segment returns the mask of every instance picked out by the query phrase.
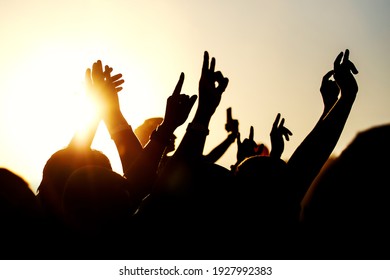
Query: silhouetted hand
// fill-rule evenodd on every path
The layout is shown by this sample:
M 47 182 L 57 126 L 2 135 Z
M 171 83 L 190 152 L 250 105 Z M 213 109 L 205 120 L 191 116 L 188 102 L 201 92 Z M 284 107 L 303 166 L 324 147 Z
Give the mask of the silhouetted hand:
M 355 98 L 358 91 L 358 86 L 353 74 L 358 74 L 358 71 L 353 63 L 349 59 L 349 51 L 347 48 L 344 54 L 342 51 L 336 58 L 334 62 L 334 77 L 337 83 L 341 90 L 341 96 Z
M 244 139 L 242 143 L 240 137 L 240 133 L 238 134 L 237 141 L 237 161 L 238 163 L 244 160 L 245 158 L 256 155 L 260 155 L 263 149 L 264 145 L 262 143 L 259 147 L 257 144 L 254 140 L 254 129 L 251 125 L 250 130 L 249 138 Z
M 216 62 L 214 56 L 209 63 L 209 55 L 207 51 L 205 51 L 204 54 L 201 76 L 199 83 L 199 101 L 198 109 L 206 118 L 210 118 L 214 113 L 220 102 L 222 93 L 224 92 L 228 84 L 229 80 L 223 76 L 223 74 L 219 71 L 215 71 L 215 66 Z
M 233 119 L 232 116 L 232 111 L 230 106 L 227 110 L 227 121 L 225 125 L 225 127 L 226 131 L 231 132 L 237 134 L 239 131 L 239 123 L 237 119 Z
M 180 94 L 184 80 L 184 73 L 181 73 L 179 80 L 172 94 L 167 100 L 165 115 L 163 122 L 167 126 L 171 127 L 172 131 L 181 125 L 186 121 L 191 110 L 197 98 L 196 95 L 189 96 L 185 94 Z
M 280 122 L 281 113 L 278 113 L 276 118 L 273 124 L 272 129 L 270 134 L 271 142 L 271 149 L 270 156 L 278 158 L 281 158 L 281 156 L 284 150 L 284 143 L 283 136 L 288 142 L 289 140 L 289 136 L 291 136 L 292 132 L 284 126 L 285 119 L 283 117 Z
M 227 123 L 226 121 L 225 127 L 226 131 L 230 132 L 228 136 L 229 141 L 234 142 L 237 137 L 238 137 L 239 129 L 239 123 L 237 119 L 233 119 L 232 117 L 231 108 L 230 106 L 227 110 Z
M 324 105 L 324 115 L 328 113 L 338 99 L 339 93 L 340 93 L 340 89 L 336 82 L 335 81 L 330 79 L 334 74 L 334 70 L 331 70 L 323 76 L 323 77 L 320 89 Z
M 105 117 L 114 111 L 119 111 L 120 109 L 119 101 L 117 93 L 123 89 L 121 86 L 124 82 L 122 78 L 122 74 L 117 74 L 111 77 L 112 68 L 106 65 L 104 72 L 103 70 L 102 63 L 99 59 L 97 62 L 93 63 L 92 70 L 89 67 L 86 72 L 86 82 L 90 98 L 94 101 L 96 108 L 101 116 Z

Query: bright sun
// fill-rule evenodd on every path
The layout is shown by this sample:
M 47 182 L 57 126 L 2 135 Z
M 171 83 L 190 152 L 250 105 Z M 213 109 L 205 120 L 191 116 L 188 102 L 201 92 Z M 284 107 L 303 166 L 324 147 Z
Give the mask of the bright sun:
M 7 93 L 2 101 L 7 105 L 0 124 L 6 132 L 2 140 L 7 154 L 2 155 L 6 162 L 17 174 L 19 169 L 24 171 L 24 177 L 31 187 L 35 191 L 40 182 L 44 165 L 49 157 L 56 151 L 68 145 L 75 132 L 87 121 L 90 111 L 85 100 L 84 75 L 87 68 L 91 66 L 98 58 L 105 62 L 104 58 L 85 55 L 81 52 L 69 50 L 69 46 L 52 45 L 26 54 L 15 61 L 14 68 L 8 70 L 7 85 Z M 134 96 L 126 93 L 127 82 L 123 84 L 124 89 L 119 93 L 119 97 L 123 113 L 134 129 L 147 118 L 154 117 L 156 112 L 162 111 L 150 102 L 151 96 L 147 94 L 142 94 L 147 84 L 147 78 L 137 77 L 140 87 L 133 83 L 130 90 L 138 92 L 135 103 Z M 121 164 L 114 143 L 111 139 L 103 123 L 101 122 L 91 147 L 101 151 L 108 156 L 115 171 L 122 174 Z M 126 73 L 121 72 L 126 82 Z M 19 156 L 15 158 L 15 154 Z

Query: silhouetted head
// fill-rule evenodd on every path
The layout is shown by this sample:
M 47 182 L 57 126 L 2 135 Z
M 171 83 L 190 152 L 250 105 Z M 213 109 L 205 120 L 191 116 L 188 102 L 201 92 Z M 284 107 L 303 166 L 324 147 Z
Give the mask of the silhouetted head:
M 110 162 L 108 158 L 102 152 L 88 148 L 87 149 L 69 148 L 64 148 L 54 153 L 49 159 L 44 167 L 42 180 L 38 188 L 38 197 L 43 207 L 46 212 L 56 216 L 61 215 L 61 204 L 64 188 L 69 176 L 76 170 L 84 166 L 99 166 L 107 169 L 112 170 Z
M 289 174 L 287 164 L 282 159 L 266 156 L 252 156 L 240 163 L 235 173 L 236 187 L 238 206 L 243 211 L 243 215 L 247 215 L 252 218 L 255 217 L 274 225 L 279 224 L 284 225 L 291 222 L 298 217 L 299 204 L 295 205 L 295 197 L 292 192 L 294 188 L 289 185 Z
M 2 242 L 0 253 L 0 259 L 26 258 L 29 259 L 36 257 L 37 244 L 36 242 L 40 235 L 41 223 L 41 213 L 37 199 L 33 191 L 29 188 L 28 184 L 23 178 L 9 170 L 4 168 L 0 168 L 0 239 Z
M 7 219 L 12 224 L 17 225 L 21 225 L 28 220 L 35 219 L 39 212 L 38 204 L 35 195 L 28 185 L 28 184 L 23 178 L 9 170 L 4 168 L 0 168 L 0 222 L 4 224 Z M 5 230 L 7 228 L 1 227 Z
M 247 158 L 240 163 L 237 167 L 236 172 L 235 170 L 235 175 L 240 178 L 249 178 L 256 179 L 260 181 L 267 180 L 278 180 L 282 178 L 281 176 L 285 175 L 287 168 L 287 163 L 280 159 L 268 156 L 255 155 Z

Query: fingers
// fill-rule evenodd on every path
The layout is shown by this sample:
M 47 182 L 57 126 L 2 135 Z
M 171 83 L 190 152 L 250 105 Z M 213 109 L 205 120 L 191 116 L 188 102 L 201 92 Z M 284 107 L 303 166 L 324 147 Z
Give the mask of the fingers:
M 85 73 L 85 80 L 88 85 L 92 85 L 91 73 L 91 69 L 89 68 L 88 68 Z
M 285 120 L 283 117 L 280 123 L 279 127 L 283 127 L 284 125 Z
M 277 128 L 281 115 L 282 114 L 278 113 L 275 120 L 273 124 L 273 128 Z
M 232 114 L 231 107 L 229 107 L 226 112 L 227 112 L 227 121 L 228 123 L 232 121 L 233 119 L 232 118 Z
M 116 81 L 112 83 L 113 87 L 115 88 L 118 93 L 120 91 L 124 88 L 122 87 L 118 87 L 125 82 L 124 81 L 123 79 Z
M 344 64 L 351 70 L 353 74 L 358 74 L 358 71 L 354 64 L 349 60 L 349 53 L 350 53 L 349 49 L 346 49 L 345 52 L 343 60 L 343 64 Z
M 358 74 L 358 71 L 354 64 L 350 61 L 349 62 L 349 67 L 351 70 L 353 74 Z
M 292 132 L 288 129 L 284 127 L 283 126 L 283 131 L 282 133 L 287 141 L 289 141 L 289 136 L 292 136 Z
M 210 65 L 210 70 L 212 74 L 213 72 L 214 74 L 215 68 L 216 61 L 214 57 L 212 57 Z
M 111 77 L 110 79 L 113 83 L 114 82 L 120 79 L 121 77 L 122 79 L 122 74 L 118 73 L 120 74 L 117 74 Z M 123 79 L 123 81 L 122 84 L 124 81 Z
M 336 58 L 334 62 L 334 70 L 338 69 L 340 66 L 343 55 L 343 52 L 340 52 L 338 56 Z
M 94 64 L 93 62 L 92 71 L 92 79 L 96 81 L 105 79 L 104 78 L 104 74 L 103 71 L 102 62 L 99 60 L 97 60 Z
M 194 104 L 197 99 L 197 95 L 192 95 L 189 100 L 190 108 L 192 108 Z
M 325 82 L 329 80 L 332 76 L 334 74 L 334 70 L 332 70 L 330 71 L 323 76 L 323 82 Z
M 91 74 L 91 70 L 92 69 L 88 68 L 85 73 L 85 84 L 87 92 L 88 93 L 92 90 L 93 86 L 93 84 Z
M 229 81 L 227 77 L 226 79 L 220 71 L 218 71 L 214 73 L 214 78 L 217 83 L 218 83 L 218 87 L 217 88 L 219 93 L 222 94 L 225 90 L 227 86 Z
M 353 74 L 358 74 L 358 71 L 355 65 L 349 60 L 349 56 L 350 52 L 349 49 L 346 49 L 344 55 L 342 51 L 337 57 L 334 63 L 334 69 L 336 70 L 340 68 L 341 64 L 345 65 Z M 342 59 L 342 64 L 341 62 Z
M 173 92 L 172 96 L 177 96 L 175 97 L 179 96 L 181 91 L 184 80 L 184 74 L 183 71 L 180 75 L 179 80 Z
M 111 75 L 112 70 L 113 72 L 113 68 L 112 68 L 107 65 L 105 67 L 104 73 L 103 73 L 106 79 L 108 79 L 112 78 Z
M 207 51 L 205 51 L 204 54 L 202 69 L 202 75 L 207 73 L 209 64 L 209 55 Z
M 254 129 L 252 125 L 250 128 L 249 140 L 253 141 L 254 137 Z
M 237 136 L 237 144 L 239 147 L 242 143 L 241 142 L 240 134 L 238 131 Z
M 349 62 L 349 49 L 346 49 L 344 54 L 343 63 L 347 63 L 348 60 Z

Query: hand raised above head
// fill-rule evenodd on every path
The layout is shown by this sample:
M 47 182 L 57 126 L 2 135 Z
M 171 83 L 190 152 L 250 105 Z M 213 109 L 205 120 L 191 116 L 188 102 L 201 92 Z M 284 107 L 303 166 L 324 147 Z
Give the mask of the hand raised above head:
M 184 80 L 184 73 L 181 73 L 179 80 L 171 96 L 167 100 L 165 115 L 163 123 L 166 125 L 170 126 L 174 129 L 181 125 L 186 121 L 191 110 L 197 98 L 196 94 L 191 96 L 184 94 L 180 94 Z
M 293 135 L 292 134 L 292 133 L 289 129 L 284 126 L 285 119 L 283 117 L 280 121 L 281 115 L 279 112 L 273 124 L 272 129 L 270 133 L 271 143 L 271 151 L 270 156 L 280 158 L 284 150 L 284 141 L 283 136 L 288 142 L 289 140 L 289 136 Z
M 119 101 L 117 93 L 123 89 L 121 86 L 124 82 L 120 73 L 113 76 L 111 76 L 113 69 L 107 65 L 104 68 L 104 72 L 103 69 L 102 62 L 99 60 L 93 63 L 92 70 L 87 68 L 86 75 L 86 82 L 89 89 L 90 96 L 91 96 L 95 103 L 95 105 L 100 113 L 104 117 L 111 112 L 120 110 Z
M 220 71 L 215 71 L 215 67 L 216 61 L 214 57 L 209 62 L 209 55 L 207 51 L 205 51 L 203 61 L 201 76 L 199 83 L 199 105 L 198 109 L 209 117 L 213 115 L 220 102 L 222 93 L 224 92 L 228 84 L 229 80 L 228 78 L 224 77 Z
M 358 86 L 356 81 L 354 75 L 358 74 L 358 71 L 354 64 L 349 60 L 349 51 L 347 48 L 344 54 L 342 51 L 336 58 L 334 62 L 334 77 L 337 83 L 341 90 L 341 96 L 350 97 L 356 98 L 355 97 L 358 91 Z
M 246 158 L 255 155 L 260 155 L 262 151 L 254 140 L 254 129 L 252 125 L 250 128 L 249 138 L 244 139 L 241 143 L 240 134 L 241 133 L 238 133 L 237 142 L 237 161 L 240 162 Z
M 233 119 L 232 116 L 231 108 L 230 106 L 227 110 L 227 121 L 225 125 L 225 127 L 226 131 L 231 132 L 232 135 L 237 135 L 239 131 L 239 123 L 237 119 Z

